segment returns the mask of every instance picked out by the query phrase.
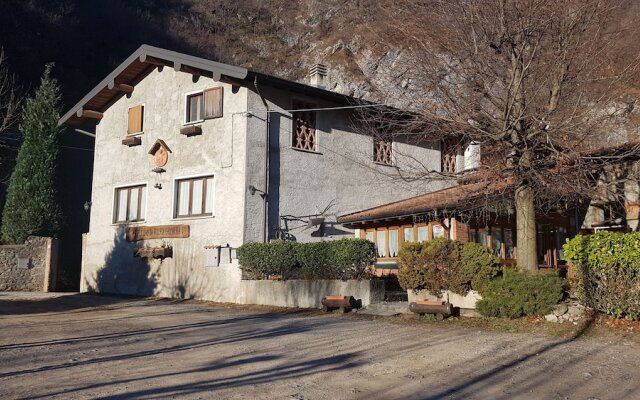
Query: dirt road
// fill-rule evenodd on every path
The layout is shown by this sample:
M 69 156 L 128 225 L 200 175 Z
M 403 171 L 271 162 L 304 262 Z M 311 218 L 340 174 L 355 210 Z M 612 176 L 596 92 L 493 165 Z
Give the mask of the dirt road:
M 636 341 L 597 338 L 567 339 L 542 335 L 516 334 L 434 324 L 410 324 L 304 311 L 283 313 L 230 308 L 208 304 L 76 295 L 40 296 L 0 293 L 0 398 L 57 398 L 62 399 L 103 398 L 328 399 L 428 399 L 453 398 L 478 399 L 640 399 L 640 348 Z

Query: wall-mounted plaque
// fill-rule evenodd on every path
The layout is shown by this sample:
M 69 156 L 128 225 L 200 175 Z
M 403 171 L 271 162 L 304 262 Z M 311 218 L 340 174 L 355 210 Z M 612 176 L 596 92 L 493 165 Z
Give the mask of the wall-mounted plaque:
M 167 164 L 169 155 L 171 151 L 167 145 L 162 139 L 158 139 L 153 145 L 149 151 L 149 152 L 154 158 L 154 164 L 159 168 L 163 167 Z
M 149 239 L 180 238 L 188 238 L 190 235 L 189 225 L 163 225 L 161 226 L 142 226 L 128 227 L 126 230 L 126 240 L 130 242 Z

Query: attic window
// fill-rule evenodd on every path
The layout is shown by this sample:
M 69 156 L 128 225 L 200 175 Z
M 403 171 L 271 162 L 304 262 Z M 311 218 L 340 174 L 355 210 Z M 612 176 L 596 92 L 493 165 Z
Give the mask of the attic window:
M 374 147 L 373 152 L 374 162 L 381 164 L 388 165 L 392 165 L 392 148 L 393 143 L 391 137 L 374 137 Z
M 456 160 L 459 150 L 458 141 L 450 139 L 446 139 L 441 141 L 441 172 L 446 173 L 450 173 L 452 174 L 457 172 Z
M 190 123 L 200 121 L 204 119 L 202 118 L 203 112 L 203 93 L 201 92 L 196 94 L 188 95 L 187 99 L 186 123 Z
M 204 91 L 187 95 L 186 106 L 186 114 L 185 123 L 193 123 L 208 119 L 219 118 L 223 116 L 223 87 L 217 87 L 204 90 Z
M 292 112 L 292 129 L 293 133 L 292 138 L 292 148 L 315 152 L 317 151 L 316 119 L 316 115 L 315 111 L 299 111 L 295 112 Z M 310 103 L 294 100 L 291 107 L 295 110 L 308 110 L 317 108 L 317 105 Z
M 129 108 L 128 113 L 128 125 L 127 134 L 130 135 L 138 134 L 143 132 L 144 107 L 143 105 L 139 105 Z

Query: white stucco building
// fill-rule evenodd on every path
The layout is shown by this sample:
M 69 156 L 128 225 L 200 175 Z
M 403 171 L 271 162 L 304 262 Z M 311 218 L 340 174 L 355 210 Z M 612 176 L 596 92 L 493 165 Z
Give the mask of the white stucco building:
M 357 107 L 366 103 L 314 86 L 292 82 L 236 67 L 144 45 L 135 52 L 61 118 L 60 124 L 95 133 L 95 154 L 89 231 L 86 236 L 82 269 L 81 290 L 128 294 L 188 297 L 243 303 L 252 301 L 241 287 L 240 272 L 231 250 L 244 243 L 281 238 L 301 241 L 326 240 L 353 235 L 353 231 L 336 224 L 337 216 L 443 188 L 445 184 L 405 181 L 399 178 L 396 169 L 411 168 L 411 162 L 435 171 L 443 166 L 439 144 L 412 144 L 410 140 L 382 141 L 357 131 Z M 163 260 L 152 258 L 166 251 L 171 248 Z M 315 74 L 322 74 L 322 68 L 315 68 Z

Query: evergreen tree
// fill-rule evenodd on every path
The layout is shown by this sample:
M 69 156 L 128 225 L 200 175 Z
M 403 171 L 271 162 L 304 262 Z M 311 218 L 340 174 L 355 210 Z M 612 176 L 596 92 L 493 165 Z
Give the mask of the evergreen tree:
M 55 179 L 55 172 L 58 152 L 57 138 L 62 129 L 57 125 L 60 115 L 60 96 L 57 81 L 51 77 L 52 64 L 47 64 L 41 83 L 33 96 L 27 99 L 19 128 L 23 136 L 23 141 L 18 154 L 15 168 L 12 174 L 7 192 L 7 199 L 4 207 L 1 232 L 4 241 L 12 243 L 22 243 L 30 235 L 56 236 L 60 228 L 62 216 L 61 209 L 58 203 Z

